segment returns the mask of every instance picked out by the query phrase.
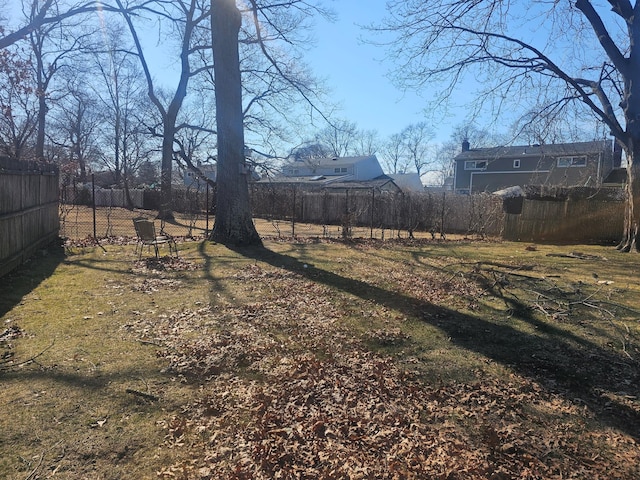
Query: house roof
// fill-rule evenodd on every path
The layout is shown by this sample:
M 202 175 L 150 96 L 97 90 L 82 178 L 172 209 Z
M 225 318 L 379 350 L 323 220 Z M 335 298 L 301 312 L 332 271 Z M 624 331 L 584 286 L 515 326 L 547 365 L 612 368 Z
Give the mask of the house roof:
M 263 184 L 267 183 L 282 185 L 300 185 L 308 187 L 316 187 L 326 189 L 341 189 L 358 190 L 383 189 L 384 187 L 391 186 L 395 189 L 402 191 L 416 191 L 406 187 L 399 181 L 389 175 L 384 174 L 373 179 L 360 181 L 350 180 L 353 176 L 352 175 L 311 177 L 307 176 L 297 177 L 290 177 L 280 176 L 269 178 L 263 178 L 258 183 Z
M 347 175 L 318 175 L 296 176 L 290 176 L 278 175 L 270 177 L 264 177 L 257 183 L 297 184 L 314 185 L 320 186 L 339 181 L 345 181 L 354 176 L 349 174 Z
M 380 189 L 388 185 L 394 185 L 396 188 L 401 189 L 391 177 L 387 175 L 382 175 L 373 179 L 364 181 L 333 181 L 328 183 L 323 187 L 331 189 L 360 189 L 364 190 L 373 188 Z
M 520 158 L 524 156 L 538 157 L 542 157 L 546 156 L 555 157 L 567 155 L 598 153 L 604 150 L 609 150 L 613 149 L 611 140 L 601 140 L 603 141 L 580 142 L 572 143 L 522 146 L 503 146 L 487 148 L 473 149 L 462 152 L 455 157 L 455 161 L 462 160 L 486 159 L 505 158 Z
M 406 191 L 415 191 L 419 192 L 424 191 L 424 187 L 421 180 L 419 175 L 416 173 L 407 173 L 403 174 L 390 174 L 388 175 L 401 190 Z
M 287 166 L 294 166 L 297 164 L 301 164 L 317 166 L 338 166 L 352 165 L 371 158 L 375 156 L 372 155 L 368 155 L 364 156 L 340 157 L 333 157 L 317 158 L 300 160 L 287 164 Z

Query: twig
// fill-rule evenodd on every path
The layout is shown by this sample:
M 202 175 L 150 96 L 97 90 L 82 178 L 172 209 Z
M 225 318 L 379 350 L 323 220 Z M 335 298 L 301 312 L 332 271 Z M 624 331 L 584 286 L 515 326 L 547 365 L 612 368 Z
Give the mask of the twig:
M 40 352 L 36 355 L 26 360 L 16 364 L 13 364 L 13 363 L 9 366 L 3 366 L 1 362 L 0 365 L 0 370 L 8 370 L 12 367 L 17 367 L 25 365 L 30 363 L 33 362 L 38 363 L 34 361 L 42 355 L 51 348 L 52 348 L 55 343 L 55 339 L 49 346 Z M 2 362 L 5 364 L 12 363 L 9 361 L 4 361 L 6 362 Z
M 159 397 L 155 395 L 150 394 L 133 389 L 128 388 L 125 390 L 127 394 L 128 393 L 144 398 L 151 401 L 158 401 Z
M 583 299 L 573 302 L 569 302 L 569 305 L 579 304 L 583 304 L 601 292 L 603 287 L 600 287 L 594 292 Z
M 29 473 L 27 477 L 25 477 L 25 480 L 29 480 L 33 478 L 36 473 L 40 468 L 43 462 L 44 457 L 45 455 L 45 451 L 43 451 L 40 455 L 40 457 L 38 463 L 34 469 Z
M 159 347 L 162 347 L 162 345 L 158 343 L 146 340 L 138 340 L 139 343 L 147 345 L 151 345 Z

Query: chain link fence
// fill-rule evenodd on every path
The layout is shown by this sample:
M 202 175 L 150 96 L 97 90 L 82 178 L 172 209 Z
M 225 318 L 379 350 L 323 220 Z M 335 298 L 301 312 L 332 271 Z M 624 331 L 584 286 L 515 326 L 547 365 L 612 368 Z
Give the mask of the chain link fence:
M 449 192 L 407 194 L 384 192 L 372 189 L 333 191 L 310 191 L 294 186 L 279 186 L 271 184 L 257 184 L 249 187 L 256 228 L 262 237 L 376 238 L 381 239 L 414 237 L 443 238 L 448 234 L 458 234 L 483 236 L 500 236 L 504 221 L 501 199 L 488 195 L 455 195 Z M 152 190 L 134 190 L 100 189 L 91 184 L 65 187 L 60 194 L 60 236 L 73 240 L 88 239 L 119 239 L 136 238 L 132 220 L 137 217 L 156 218 L 160 204 L 160 192 Z M 215 187 L 204 188 L 174 188 L 172 195 L 173 220 L 155 220 L 157 229 L 175 237 L 190 238 L 206 238 L 213 227 L 215 212 Z

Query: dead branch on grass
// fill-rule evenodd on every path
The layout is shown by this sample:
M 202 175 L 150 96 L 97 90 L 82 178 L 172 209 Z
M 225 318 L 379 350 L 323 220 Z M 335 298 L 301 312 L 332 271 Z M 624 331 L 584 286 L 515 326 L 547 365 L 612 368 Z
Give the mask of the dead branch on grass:
M 37 473 L 41 466 L 46 452 L 43 451 L 40 455 L 38 462 L 38 463 L 34 469 L 25 477 L 25 480 L 29 480 L 35 478 L 36 473 Z
M 31 363 L 35 363 L 42 367 L 42 365 L 36 361 L 36 360 L 55 345 L 55 339 L 50 345 L 40 352 L 26 360 L 16 363 L 12 359 L 12 357 L 0 360 L 0 371 L 8 371 L 14 368 L 17 368 Z
M 132 388 L 127 388 L 124 392 L 146 399 L 144 400 L 155 401 L 159 401 L 159 397 L 155 395 L 139 391 L 140 390 L 130 389 Z

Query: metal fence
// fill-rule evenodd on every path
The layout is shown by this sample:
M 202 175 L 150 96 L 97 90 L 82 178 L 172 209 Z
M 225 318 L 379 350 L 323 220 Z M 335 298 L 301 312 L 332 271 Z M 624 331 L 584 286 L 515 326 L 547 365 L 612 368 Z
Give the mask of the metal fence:
M 457 195 L 442 192 L 438 193 L 400 194 L 369 190 L 336 192 L 320 191 L 306 191 L 293 187 L 251 186 L 250 193 L 255 224 L 260 235 L 264 237 L 313 237 L 372 238 L 421 237 L 441 238 L 451 233 L 486 236 L 500 236 L 504 216 L 501 200 L 491 195 Z M 133 218 L 138 217 L 156 218 L 160 201 L 159 192 L 136 190 L 105 190 L 86 185 L 65 188 L 61 195 L 60 216 L 60 230 L 63 237 L 73 239 L 134 237 Z M 156 220 L 158 228 L 173 236 L 182 237 L 206 237 L 213 227 L 215 211 L 215 191 L 204 189 L 175 188 L 173 192 L 172 207 L 175 219 L 168 221 Z

